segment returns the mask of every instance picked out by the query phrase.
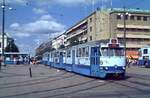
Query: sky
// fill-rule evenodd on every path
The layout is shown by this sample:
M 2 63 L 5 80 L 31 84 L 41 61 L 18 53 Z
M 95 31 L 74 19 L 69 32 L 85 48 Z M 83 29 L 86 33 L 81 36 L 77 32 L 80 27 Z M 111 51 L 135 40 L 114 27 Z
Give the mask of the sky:
M 59 35 L 82 19 L 83 19 L 90 14 L 95 10 L 98 8 L 121 8 L 124 6 L 127 8 L 138 8 L 146 10 L 150 10 L 150 0 L 4 0 L 6 1 L 6 5 L 5 10 L 6 8 L 5 19 L 5 32 L 7 32 L 9 36 L 10 36 L 15 39 L 15 42 L 19 48 L 20 52 L 28 52 L 33 55 L 35 54 L 35 50 L 41 43 L 46 42 L 50 39 Z M 0 10 L 0 30 L 1 32 L 2 24 L 2 7 Z M 0 0 L 0 5 L 2 5 L 2 0 Z M 12 8 L 11 10 L 9 9 Z

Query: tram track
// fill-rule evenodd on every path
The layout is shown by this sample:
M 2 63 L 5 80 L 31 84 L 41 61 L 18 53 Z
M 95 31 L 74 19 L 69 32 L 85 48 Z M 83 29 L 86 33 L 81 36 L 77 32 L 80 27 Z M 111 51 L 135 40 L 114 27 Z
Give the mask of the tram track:
M 43 79 L 29 80 L 20 82 L 16 82 L 12 84 L 13 83 L 9 84 L 11 83 L 8 84 L 7 82 L 7 86 L 5 83 L 6 86 L 2 86 L 1 84 L 0 89 L 12 88 L 16 87 L 27 86 L 35 85 L 39 84 L 48 83 L 60 80 L 69 78 L 75 76 L 75 74 L 71 74 L 73 75 L 65 76 L 61 75 L 60 77 L 60 75 L 54 76 L 51 77 L 51 76 L 44 79 Z M 65 72 L 64 75 L 66 74 Z M 52 78 L 54 79 L 51 79 Z
M 95 88 L 102 86 L 105 86 L 103 85 L 96 85 L 94 86 L 85 88 L 71 92 L 64 93 L 60 94 L 50 95 L 51 96 L 41 97 L 42 98 L 46 98 L 59 97 L 60 96 L 73 94 L 78 93 L 82 91 L 84 91 Z M 144 91 L 144 94 L 149 94 L 150 92 L 150 91 L 148 91 L 135 87 L 130 86 L 126 84 L 118 83 L 118 81 L 110 80 L 104 82 L 108 82 L 106 83 L 105 84 L 109 83 L 108 84 L 112 83 L 119 84 L 119 85 L 134 89 L 137 91 L 141 92 L 142 94 Z M 142 83 L 138 81 L 125 80 L 125 81 L 136 84 L 143 86 L 150 86 L 150 84 L 144 83 Z M 130 96 L 118 91 L 120 93 L 118 94 L 113 94 L 114 96 L 119 95 L 125 96 L 129 98 L 133 98 L 131 97 Z M 93 97 L 94 96 L 90 96 L 89 98 Z M 109 95 L 104 95 L 105 97 Z
M 150 77 L 150 75 L 143 75 L 132 73 L 127 73 L 129 77 L 138 78 L 139 79 L 146 80 L 150 81 L 150 78 L 147 77 Z M 148 78 L 145 78 L 146 77 Z
M 26 95 L 33 94 L 41 93 L 46 92 L 50 92 L 58 90 L 66 89 L 69 88 L 76 87 L 87 84 L 88 83 L 90 83 L 94 81 L 94 79 L 90 80 L 83 82 L 71 85 L 64 86 L 51 89 L 41 90 L 37 90 L 29 92 L 27 92 L 19 94 L 11 95 L 5 96 L 1 96 L 0 98 L 14 97 Z
M 121 81 L 112 81 L 112 80 L 108 81 L 109 83 L 113 83 L 117 85 L 123 86 L 129 88 L 129 89 L 134 89 L 135 91 L 138 91 L 138 92 L 145 93 L 147 94 L 150 93 L 150 91 L 147 91 L 147 90 L 142 89 L 132 85 L 132 83 L 136 85 L 141 85 L 142 87 L 143 85 L 141 85 L 140 83 L 126 80 L 122 84 Z M 131 84 L 130 84 L 131 83 Z M 145 86 L 145 85 L 144 86 Z
M 40 97 L 43 98 L 51 98 L 60 96 L 73 94 L 85 91 L 96 88 L 98 87 L 107 85 L 108 83 L 106 83 L 106 82 L 101 84 L 90 86 L 86 86 L 86 88 L 79 89 L 69 92 L 58 94 L 48 96 L 44 97 Z M 75 88 L 77 86 L 72 86 L 74 87 L 68 87 L 71 88 Z M 90 83 L 92 82 L 87 82 Z M 80 86 L 82 85 L 77 85 Z M 87 83 L 86 82 L 86 84 L 87 84 Z M 65 87 L 65 89 L 66 89 L 66 88 Z M 67 87 L 67 89 L 68 89 L 68 88 Z M 60 90 L 60 89 L 59 88 L 59 90 Z
M 41 97 L 42 98 L 49 98 L 58 97 L 60 96 L 73 94 L 88 90 L 95 88 L 97 88 L 101 86 L 105 86 L 106 85 L 112 83 L 119 85 L 124 86 L 128 88 L 135 89 L 135 90 L 140 92 L 146 94 L 150 93 L 150 91 L 143 90 L 139 88 L 131 86 L 127 84 L 119 83 L 122 81 L 106 80 L 108 81 L 104 81 L 106 82 L 102 84 L 98 84 L 91 86 L 86 86 L 85 88 L 79 89 L 69 92 L 62 93 L 58 94 L 50 95 L 51 96 Z M 0 98 L 13 97 L 26 95 L 33 94 L 37 94 L 47 92 L 51 92 L 59 90 L 64 90 L 70 88 L 70 89 L 73 88 L 88 84 L 89 82 L 89 84 L 95 82 L 93 81 L 98 81 L 95 79 L 90 80 L 85 82 L 80 83 L 67 86 L 60 87 L 51 89 L 44 90 L 40 90 L 29 92 L 24 93 L 20 94 L 5 96 L 0 97 Z M 124 94 L 120 93 L 121 94 L 124 96 L 127 96 L 129 98 L 131 97 Z M 133 83 L 133 82 L 126 80 L 125 81 Z M 137 84 L 140 84 L 138 83 L 134 82 Z
M 150 91 L 133 86 L 131 85 L 134 84 L 147 87 L 150 86 L 150 84 L 148 83 L 143 83 L 139 81 L 135 81 L 137 78 L 143 80 L 143 79 L 146 80 L 150 80 L 147 78 L 143 78 L 148 76 L 146 75 L 147 76 L 143 75 L 140 75 L 128 73 L 128 76 L 130 76 L 128 79 L 116 81 L 114 80 L 107 80 L 103 82 L 105 83 L 93 85 L 88 85 L 86 84 L 90 84 L 93 83 L 98 80 L 97 79 L 91 78 L 92 80 L 85 81 L 83 82 L 70 85 L 59 87 L 54 88 L 50 89 L 41 90 L 37 90 L 29 92 L 22 93 L 18 94 L 3 96 L 0 96 L 0 98 L 14 97 L 18 97 L 26 95 L 34 94 L 38 94 L 42 93 L 49 92 L 51 93 L 56 91 L 70 89 L 74 88 L 76 90 L 71 91 L 68 90 L 67 92 L 63 92 L 63 93 L 60 92 L 56 94 L 48 95 L 50 96 L 40 97 L 43 98 L 49 98 L 58 97 L 62 98 L 60 96 L 76 94 L 77 93 L 81 93 L 79 92 L 85 91 L 96 88 L 107 85 L 108 84 L 113 83 L 117 85 L 123 86 L 128 88 L 136 90 L 134 91 L 137 92 L 141 92 L 143 94 L 149 94 L 150 92 Z M 52 76 L 47 77 L 43 79 L 44 78 L 39 79 L 23 81 L 24 82 L 15 82 L 13 83 L 17 85 L 15 85 L 7 84 L 10 85 L 10 86 L 2 88 L 0 86 L 0 89 L 9 88 L 11 88 L 19 86 L 29 86 L 38 84 L 47 83 L 47 82 L 49 83 L 54 81 L 70 78 L 76 75 L 77 74 L 73 74 L 68 76 L 65 76 L 65 74 L 70 72 L 67 72 L 65 71 L 62 75 L 62 73 Z M 129 98 L 131 98 L 130 96 L 122 93 L 123 92 L 119 92 L 116 94 L 112 94 L 108 95 L 102 94 L 104 97 L 107 96 L 113 95 L 114 96 L 118 96 L 120 95 L 125 96 Z M 87 85 L 88 86 L 82 88 L 76 89 L 76 87 L 78 88 L 80 86 L 84 86 L 84 85 Z M 48 78 L 53 78 L 53 79 L 48 81 L 48 80 L 45 79 L 50 79 Z M 34 81 L 36 82 L 34 83 L 29 83 L 33 81 Z M 89 98 L 91 98 L 92 97 L 92 94 L 90 97 L 86 97 Z M 67 78 L 64 78 L 64 75 L 65 77 Z M 17 83 L 21 83 L 21 84 L 19 84 Z M 26 83 L 24 84 L 22 84 L 22 83 Z M 0 84 L 0 85 L 4 85 L 2 84 Z M 96 95 L 93 95 L 93 97 L 94 96 Z M 6 83 L 5 85 L 7 85 Z M 43 81 L 40 81 L 41 80 Z M 127 83 L 128 82 L 130 83 Z

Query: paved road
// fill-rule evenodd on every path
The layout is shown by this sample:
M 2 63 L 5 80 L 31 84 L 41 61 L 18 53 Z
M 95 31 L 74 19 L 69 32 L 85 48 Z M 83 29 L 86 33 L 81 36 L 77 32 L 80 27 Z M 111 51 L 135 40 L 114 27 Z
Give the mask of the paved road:
M 105 80 L 86 77 L 72 73 L 61 70 L 59 70 L 42 65 L 10 65 L 5 68 L 3 68 L 0 72 L 0 98 L 149 98 L 150 94 L 150 69 L 146 68 L 132 67 L 128 68 L 127 71 L 126 79 L 122 80 L 118 80 L 108 79 Z M 30 78 L 29 69 L 30 66 L 32 69 L 32 78 Z

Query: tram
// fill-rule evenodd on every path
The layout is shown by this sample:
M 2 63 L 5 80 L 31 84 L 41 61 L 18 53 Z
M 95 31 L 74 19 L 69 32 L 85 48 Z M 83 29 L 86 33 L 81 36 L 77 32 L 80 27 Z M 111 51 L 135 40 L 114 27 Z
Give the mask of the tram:
M 146 67 L 150 67 L 150 46 L 148 45 L 146 46 L 145 46 L 139 49 L 139 54 L 138 65 L 145 66 Z
M 90 42 L 66 48 L 65 49 L 55 50 L 48 53 L 49 55 L 47 60 L 47 64 L 48 66 L 52 66 L 56 68 L 60 68 L 68 71 L 73 72 L 84 75 L 89 76 L 95 77 L 104 78 L 110 75 L 117 75 L 123 77 L 125 76 L 125 61 L 124 50 L 124 46 L 119 43 L 117 39 L 111 39 L 108 43 L 99 41 L 95 42 Z M 44 56 L 43 58 L 45 58 Z

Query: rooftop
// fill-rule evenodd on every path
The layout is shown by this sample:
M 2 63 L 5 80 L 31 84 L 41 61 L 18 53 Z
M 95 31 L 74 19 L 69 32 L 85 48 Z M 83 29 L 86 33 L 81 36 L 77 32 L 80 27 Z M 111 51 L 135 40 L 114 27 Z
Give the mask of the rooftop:
M 126 13 L 127 12 L 134 13 L 139 13 L 150 14 L 150 10 L 145 10 L 137 8 L 138 9 L 125 8 Z M 124 8 L 115 8 L 109 9 L 111 8 L 107 9 L 104 9 L 104 12 L 106 10 L 112 12 L 124 12 Z

